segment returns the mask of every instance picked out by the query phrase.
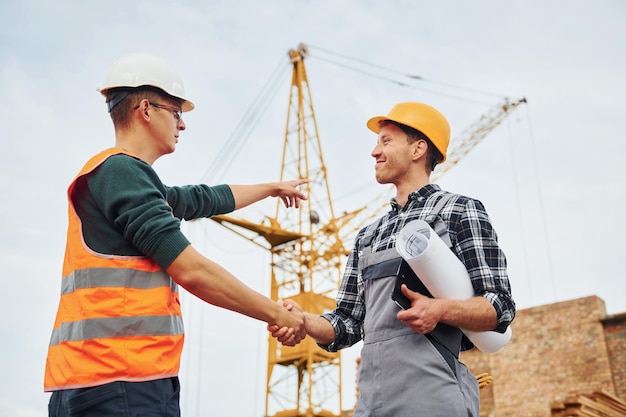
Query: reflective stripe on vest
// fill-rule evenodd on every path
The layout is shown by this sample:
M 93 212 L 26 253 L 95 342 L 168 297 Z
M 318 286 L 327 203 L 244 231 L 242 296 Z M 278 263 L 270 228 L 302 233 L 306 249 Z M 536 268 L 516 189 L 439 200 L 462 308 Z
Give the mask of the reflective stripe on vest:
M 97 253 L 88 248 L 83 239 L 81 223 L 72 202 L 72 193 L 79 178 L 90 173 L 110 156 L 127 152 L 113 148 L 98 154 L 89 161 L 73 181 L 68 190 L 68 229 L 61 290 L 61 298 L 49 346 L 44 379 L 44 391 L 95 386 L 114 381 L 146 381 L 178 375 L 184 335 L 177 285 L 152 259 L 141 256 L 117 256 Z

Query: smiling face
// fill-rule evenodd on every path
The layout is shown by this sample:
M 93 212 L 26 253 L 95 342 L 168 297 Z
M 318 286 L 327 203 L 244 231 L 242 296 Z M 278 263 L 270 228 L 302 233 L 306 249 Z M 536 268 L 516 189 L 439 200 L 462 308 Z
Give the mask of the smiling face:
M 377 182 L 381 184 L 392 184 L 399 186 L 410 174 L 412 168 L 415 143 L 409 143 L 407 135 L 397 126 L 393 124 L 386 124 L 381 127 L 378 137 L 377 143 L 371 154 L 376 159 L 375 168 L 375 174 Z

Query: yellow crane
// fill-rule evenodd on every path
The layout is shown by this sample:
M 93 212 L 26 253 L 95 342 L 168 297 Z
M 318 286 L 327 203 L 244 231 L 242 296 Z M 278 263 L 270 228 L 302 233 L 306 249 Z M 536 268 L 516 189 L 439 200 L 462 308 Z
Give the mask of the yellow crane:
M 301 43 L 298 48 L 290 50 L 288 54 L 292 67 L 292 75 L 289 104 L 283 148 L 280 179 L 307 178 L 311 181 L 302 188 L 308 197 L 300 210 L 283 210 L 278 200 L 275 212 L 260 224 L 227 216 L 213 216 L 213 220 L 270 252 L 271 256 L 271 284 L 270 297 L 275 300 L 290 298 L 299 303 L 305 311 L 318 314 L 335 308 L 335 296 L 349 251 L 343 242 L 362 226 L 362 219 L 379 215 L 381 210 L 372 211 L 371 206 L 366 206 L 354 211 L 336 215 L 331 197 L 327 175 L 328 171 L 324 161 L 304 60 L 308 55 L 308 48 Z M 342 366 L 340 353 L 330 353 L 318 347 L 310 337 L 295 347 L 282 347 L 269 335 L 265 417 L 339 417 L 342 413 Z M 461 138 L 452 141 L 447 163 L 438 168 L 439 176 L 453 166 L 520 104 L 526 99 L 512 101 L 505 99 L 463 133 Z M 360 222 L 357 227 L 350 223 Z
M 353 218 L 353 212 L 336 216 L 333 207 L 318 129 L 304 62 L 308 52 L 303 44 L 298 49 L 290 50 L 289 57 L 293 66 L 290 99 L 284 143 L 280 178 L 307 178 L 311 181 L 303 189 L 308 198 L 299 210 L 282 210 L 279 203 L 273 216 L 268 215 L 263 225 L 226 216 L 214 216 L 213 220 L 269 250 L 271 254 L 271 298 L 275 300 L 290 298 L 299 303 L 306 312 L 319 313 L 334 308 L 334 297 L 339 285 L 347 251 L 339 233 L 347 222 Z M 340 416 L 342 408 L 341 353 L 330 353 L 318 347 L 310 337 L 294 348 L 280 346 L 270 335 L 269 339 L 266 402 L 266 416 L 287 417 Z M 241 230 L 254 233 L 252 237 Z

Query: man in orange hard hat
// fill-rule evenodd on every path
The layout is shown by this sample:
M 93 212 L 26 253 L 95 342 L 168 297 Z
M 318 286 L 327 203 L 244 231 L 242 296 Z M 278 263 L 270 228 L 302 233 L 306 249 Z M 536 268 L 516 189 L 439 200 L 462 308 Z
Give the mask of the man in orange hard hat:
M 450 137 L 450 127 L 445 117 L 431 106 L 416 102 L 398 103 L 386 116 L 372 117 L 367 123 L 368 128 L 378 135 L 376 145 L 370 155 L 375 158 L 375 173 L 378 183 L 395 185 L 396 193 L 388 213 L 358 233 L 343 276 L 334 311 L 320 315 L 305 313 L 306 332 L 325 350 L 336 351 L 363 341 L 358 379 L 360 393 L 354 417 L 380 416 L 479 417 L 479 389 L 477 380 L 458 359 L 460 351 L 474 347 L 460 330 L 505 332 L 515 316 L 515 304 L 512 298 L 504 254 L 497 243 L 497 237 L 482 203 L 476 199 L 443 191 L 438 185 L 430 183 L 430 176 L 436 165 L 445 161 Z M 396 279 L 403 267 L 403 261 L 395 248 L 397 234 L 407 222 L 418 219 L 431 221 L 434 230 L 447 236 L 451 249 L 463 263 L 468 272 L 475 295 L 467 300 L 433 299 L 426 289 L 420 293 L 401 286 L 401 292 L 406 298 L 404 309 L 392 300 Z M 283 344 L 292 346 L 299 343 L 287 329 L 268 326 L 273 335 Z M 299 306 L 290 299 L 283 304 L 293 310 L 300 310 Z
M 103 151 L 89 160 L 71 183 L 68 192 L 68 228 L 59 306 L 48 350 L 43 389 L 52 392 L 48 409 L 50 417 L 80 416 L 180 416 L 178 375 L 184 336 L 178 285 L 206 302 L 275 325 L 287 327 L 297 341 L 304 337 L 304 317 L 301 312 L 288 310 L 245 285 L 226 270 L 194 249 L 180 230 L 181 221 L 227 213 L 271 196 L 281 198 L 287 207 L 298 207 L 305 195 L 296 188 L 308 181 L 299 180 L 251 185 L 192 185 L 176 187 L 165 186 L 151 166 L 157 159 L 174 151 L 181 132 L 187 128 L 181 116 L 195 107 L 185 93 L 182 79 L 165 60 L 152 55 L 138 53 L 124 56 L 113 64 L 100 91 L 104 95 L 115 130 L 115 146 Z

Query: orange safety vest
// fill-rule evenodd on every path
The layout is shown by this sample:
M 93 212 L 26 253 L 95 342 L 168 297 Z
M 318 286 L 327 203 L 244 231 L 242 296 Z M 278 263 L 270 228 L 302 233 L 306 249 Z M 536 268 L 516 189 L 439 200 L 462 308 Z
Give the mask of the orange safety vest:
M 110 156 L 126 152 L 120 149 L 113 148 L 104 151 L 89 160 L 68 188 L 68 227 L 66 248 L 62 276 L 61 298 L 49 346 L 44 381 L 44 391 L 50 391 L 95 386 L 114 381 L 149 381 L 178 375 L 184 336 L 179 297 L 177 285 L 167 273 L 150 258 L 141 256 L 122 256 L 97 253 L 90 249 L 83 240 L 81 222 L 72 203 L 72 194 L 78 178 L 90 173 Z

